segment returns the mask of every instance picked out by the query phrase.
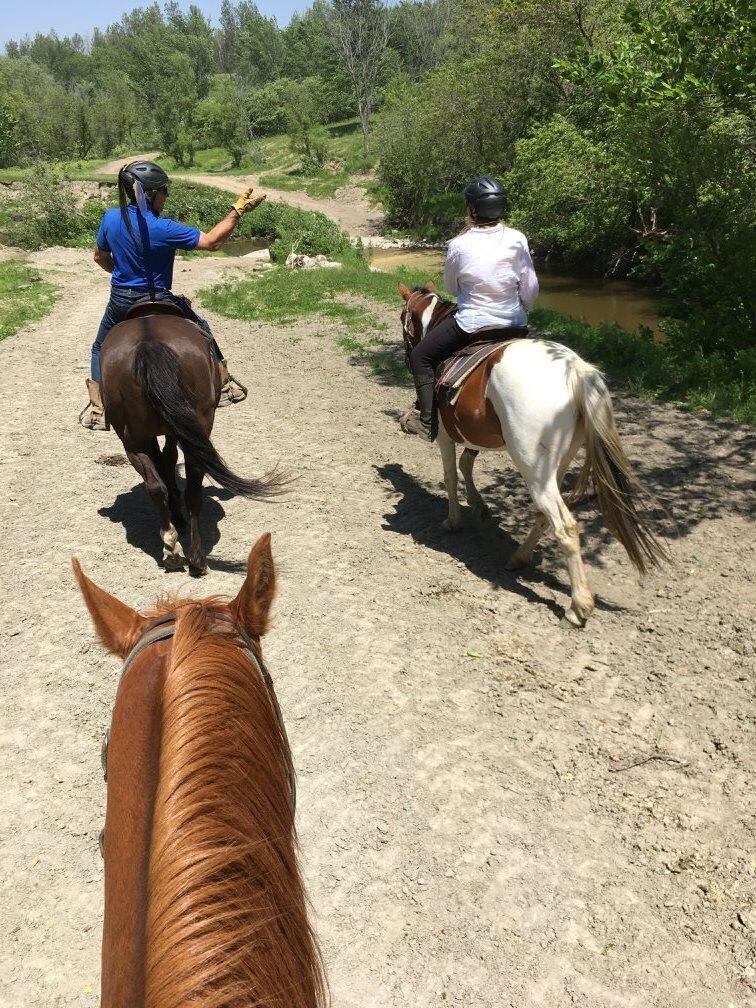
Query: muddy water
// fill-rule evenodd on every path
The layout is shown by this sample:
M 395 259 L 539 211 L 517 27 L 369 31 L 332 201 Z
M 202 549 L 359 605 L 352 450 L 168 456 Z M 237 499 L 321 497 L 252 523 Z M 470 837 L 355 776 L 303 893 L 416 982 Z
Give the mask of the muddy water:
M 635 331 L 642 325 L 656 331 L 658 324 L 658 304 L 646 291 L 626 281 L 611 280 L 605 281 L 599 278 L 579 276 L 537 264 L 540 290 L 537 306 L 580 318 L 592 324 L 612 322 L 629 331 Z M 374 250 L 371 256 L 371 265 L 387 271 L 403 266 L 414 269 L 427 269 L 429 275 L 441 273 L 445 255 L 444 250 L 410 249 L 391 249 L 387 250 Z

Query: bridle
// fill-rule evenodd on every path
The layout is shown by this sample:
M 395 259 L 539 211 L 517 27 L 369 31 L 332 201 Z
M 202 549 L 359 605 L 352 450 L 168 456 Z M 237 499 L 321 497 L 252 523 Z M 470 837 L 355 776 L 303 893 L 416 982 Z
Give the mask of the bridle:
M 457 305 L 444 300 L 436 293 L 423 289 L 413 291 L 407 299 L 400 316 L 405 352 L 409 367 L 409 356 L 417 344 L 425 337 L 432 327 L 457 310 Z M 414 313 L 416 309 L 411 304 L 417 294 L 419 297 L 428 296 L 436 302 L 427 324 L 422 326 L 422 332 L 417 336 Z M 433 320 L 440 306 L 446 309 L 441 317 Z
M 278 724 L 281 735 L 289 752 L 290 747 L 283 719 L 272 679 L 265 666 L 259 653 L 259 647 L 241 624 L 229 614 L 213 610 L 212 618 L 230 625 L 234 635 L 241 641 L 241 649 L 246 656 L 266 687 Z M 173 638 L 175 634 L 177 614 L 172 612 L 159 617 L 150 624 L 125 658 L 119 678 L 119 687 L 124 677 L 139 655 L 152 644 L 160 641 Z M 107 756 L 110 731 L 106 731 L 101 750 L 101 761 L 105 780 L 107 781 Z M 296 784 L 293 769 L 290 774 L 289 783 L 291 808 L 294 813 L 296 806 Z M 100 847 L 104 857 L 104 830 L 100 836 Z M 222 632 L 219 628 L 211 632 Z

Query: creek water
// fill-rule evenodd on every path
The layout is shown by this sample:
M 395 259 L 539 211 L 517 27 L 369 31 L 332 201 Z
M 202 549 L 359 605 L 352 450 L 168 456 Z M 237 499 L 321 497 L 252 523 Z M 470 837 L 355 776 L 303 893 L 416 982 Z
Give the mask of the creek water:
M 540 291 L 537 306 L 579 318 L 591 324 L 616 323 L 628 331 L 635 331 L 641 326 L 649 327 L 658 338 L 658 304 L 649 292 L 627 281 L 580 276 L 537 262 Z M 391 271 L 401 267 L 427 271 L 429 277 L 442 273 L 445 255 L 444 249 L 401 248 L 397 249 L 373 249 L 368 252 L 371 265 L 383 271 Z M 228 255 L 239 256 L 267 247 L 270 241 L 261 238 L 247 239 L 230 239 L 223 248 Z
M 658 303 L 647 291 L 627 281 L 580 276 L 537 262 L 536 266 L 540 288 L 537 306 L 582 319 L 590 324 L 616 323 L 628 331 L 635 331 L 642 325 L 658 333 Z M 443 272 L 445 253 L 442 249 L 405 249 L 375 249 L 370 255 L 371 264 L 376 268 L 389 271 L 402 267 L 428 271 L 429 276 Z

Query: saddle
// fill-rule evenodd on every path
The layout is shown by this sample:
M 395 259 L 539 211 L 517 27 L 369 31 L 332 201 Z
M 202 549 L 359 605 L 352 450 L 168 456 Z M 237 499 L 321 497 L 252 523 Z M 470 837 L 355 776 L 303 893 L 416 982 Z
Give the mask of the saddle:
M 160 314 L 173 315 L 185 318 L 184 314 L 176 304 L 168 301 L 153 301 L 146 299 L 136 303 L 128 309 L 125 318 L 128 319 L 143 317 L 149 315 Z
M 483 448 L 501 448 L 505 446 L 499 421 L 491 403 L 485 396 L 491 371 L 510 345 L 526 337 L 529 331 L 527 327 L 513 327 L 509 329 L 492 331 L 490 339 L 478 340 L 459 351 L 442 363 L 437 373 L 436 388 L 437 411 L 450 437 L 457 443 L 469 442 Z M 434 416 L 432 430 L 436 427 L 438 417 Z

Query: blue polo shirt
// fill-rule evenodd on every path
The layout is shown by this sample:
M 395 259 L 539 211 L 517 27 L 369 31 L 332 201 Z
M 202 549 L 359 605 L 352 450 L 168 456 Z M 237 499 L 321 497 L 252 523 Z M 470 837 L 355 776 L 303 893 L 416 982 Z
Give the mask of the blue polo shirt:
M 147 290 L 149 286 L 140 226 L 144 229 L 145 224 L 135 205 L 128 205 L 127 211 L 137 242 L 133 240 L 122 218 L 120 208 L 110 208 L 104 213 L 96 240 L 98 248 L 113 254 L 114 268 L 111 278 L 112 286 Z M 201 231 L 167 218 L 159 217 L 148 209 L 146 219 L 149 241 L 148 263 L 152 273 L 153 285 L 156 290 L 171 290 L 176 249 L 194 250 L 197 246 Z

